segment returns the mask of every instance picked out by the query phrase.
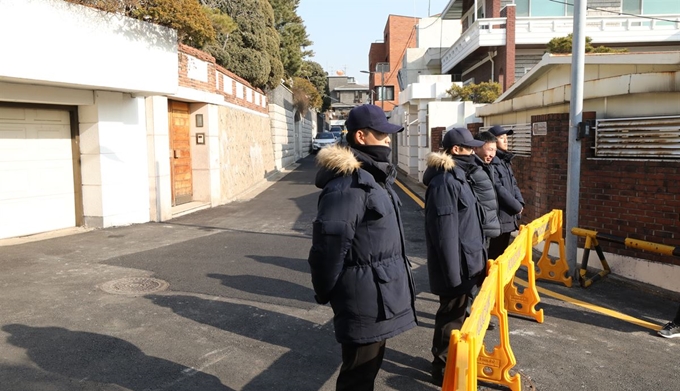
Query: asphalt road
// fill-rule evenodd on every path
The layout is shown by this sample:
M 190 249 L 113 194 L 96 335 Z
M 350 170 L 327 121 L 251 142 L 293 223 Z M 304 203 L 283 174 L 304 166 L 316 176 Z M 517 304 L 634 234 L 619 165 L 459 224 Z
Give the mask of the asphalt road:
M 207 391 L 218 390 L 333 390 L 340 363 L 340 349 L 333 336 L 330 307 L 315 304 L 306 260 L 319 190 L 312 185 L 315 173 L 313 157 L 307 157 L 292 171 L 252 199 L 198 212 L 166 222 L 98 230 L 68 236 L 0 247 L 0 391 L 145 390 Z M 589 390 L 678 390 L 680 341 L 656 337 L 655 330 L 563 300 L 542 294 L 540 306 L 545 311 L 545 323 L 510 317 L 510 340 L 517 362 L 514 371 L 522 376 L 523 389 L 552 391 Z M 376 390 L 437 390 L 429 381 L 430 345 L 437 301 L 428 291 L 422 213 L 419 204 L 401 192 L 408 255 L 413 263 L 418 292 L 419 327 L 388 341 L 385 361 L 376 384 Z M 659 325 L 670 319 L 679 304 L 647 287 L 608 277 L 587 289 L 538 282 L 545 289 Z M 485 342 L 492 346 L 498 339 L 498 334 L 490 331 Z

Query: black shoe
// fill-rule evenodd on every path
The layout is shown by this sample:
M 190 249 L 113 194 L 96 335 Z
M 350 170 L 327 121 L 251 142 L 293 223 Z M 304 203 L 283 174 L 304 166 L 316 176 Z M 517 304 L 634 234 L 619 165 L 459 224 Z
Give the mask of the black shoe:
M 438 375 L 433 373 L 431 383 L 436 386 L 441 387 L 442 387 L 443 383 L 443 375 Z
M 496 323 L 490 321 L 488 325 L 487 330 L 495 330 L 497 326 Z
M 444 373 L 444 368 L 433 367 L 431 372 L 432 376 L 432 384 L 441 387 L 443 383 Z

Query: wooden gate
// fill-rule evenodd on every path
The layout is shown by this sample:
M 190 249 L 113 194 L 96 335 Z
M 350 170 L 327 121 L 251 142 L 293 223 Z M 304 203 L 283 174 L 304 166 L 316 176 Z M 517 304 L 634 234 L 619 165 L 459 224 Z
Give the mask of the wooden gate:
M 192 187 L 192 172 L 191 159 L 190 136 L 190 118 L 189 105 L 183 102 L 169 101 L 168 104 L 169 113 L 171 181 L 172 183 L 172 202 L 173 206 L 185 203 L 192 201 L 193 188 Z

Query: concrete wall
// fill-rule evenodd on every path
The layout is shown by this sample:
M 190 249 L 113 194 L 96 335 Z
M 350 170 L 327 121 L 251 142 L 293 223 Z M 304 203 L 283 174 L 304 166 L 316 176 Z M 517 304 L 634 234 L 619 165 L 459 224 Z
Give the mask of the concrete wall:
M 2 41 L 3 59 L 0 63 L 0 80 L 10 81 L 14 80 L 21 81 L 40 80 L 46 83 L 82 88 L 134 92 L 147 95 L 173 93 L 177 86 L 177 36 L 174 30 L 129 18 L 58 0 L 0 0 L 0 36 L 5 37 Z
M 149 218 L 149 180 L 147 166 L 146 106 L 143 98 L 132 98 L 128 93 L 96 91 L 94 104 L 79 107 L 80 147 L 82 170 L 83 209 L 86 226 L 105 227 L 146 222 Z

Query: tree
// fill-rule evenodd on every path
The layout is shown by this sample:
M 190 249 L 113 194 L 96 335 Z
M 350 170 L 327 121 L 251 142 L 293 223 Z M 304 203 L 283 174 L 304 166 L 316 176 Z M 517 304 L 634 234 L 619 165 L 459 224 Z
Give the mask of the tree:
M 213 25 L 198 0 L 140 0 L 141 6 L 130 11 L 130 16 L 143 20 L 172 28 L 177 30 L 179 41 L 186 44 L 199 48 L 215 41 L 216 35 Z
M 573 34 L 570 34 L 565 37 L 559 37 L 551 39 L 548 43 L 546 49 L 547 53 L 566 54 L 571 54 L 572 50 Z M 628 52 L 628 49 L 624 48 L 620 49 L 616 49 L 604 46 L 600 46 L 594 47 L 591 43 L 593 38 L 585 36 L 585 53 L 619 53 Z
M 445 91 L 454 99 L 459 99 L 462 101 L 471 101 L 475 103 L 492 103 L 502 94 L 502 88 L 500 84 L 496 82 L 483 82 L 479 84 L 470 83 L 470 84 L 464 86 L 460 86 L 454 83 L 449 90 Z
M 246 80 L 254 86 L 260 88 L 273 88 L 280 84 L 284 72 L 279 51 L 280 42 L 278 33 L 274 27 L 274 12 L 268 0 L 203 0 L 204 4 L 212 8 L 217 8 L 231 17 L 238 27 L 228 35 L 226 42 L 209 45 L 204 49 L 214 55 L 218 63 Z
M 313 43 L 308 39 L 308 35 L 302 19 L 296 14 L 300 0 L 269 0 L 274 11 L 275 23 L 274 25 L 280 36 L 280 50 L 282 63 L 285 71 L 285 77 L 290 78 L 294 76 L 300 76 L 300 72 L 305 58 L 313 56 L 313 51 L 304 51 L 303 48 L 309 46 Z
M 316 86 L 306 79 L 299 77 L 294 77 L 292 89 L 293 97 L 293 104 L 297 111 L 304 117 L 306 114 L 309 108 L 314 108 L 318 110 L 322 104 L 321 94 L 318 93 Z
M 302 64 L 300 72 L 300 76 L 306 79 L 312 83 L 315 87 L 319 95 L 319 96 L 327 95 L 327 85 L 328 81 L 327 76 L 327 72 L 324 71 L 321 65 L 314 61 L 304 60 Z M 324 108 L 323 103 L 321 107 L 317 107 L 317 109 L 321 109 L 322 112 Z

